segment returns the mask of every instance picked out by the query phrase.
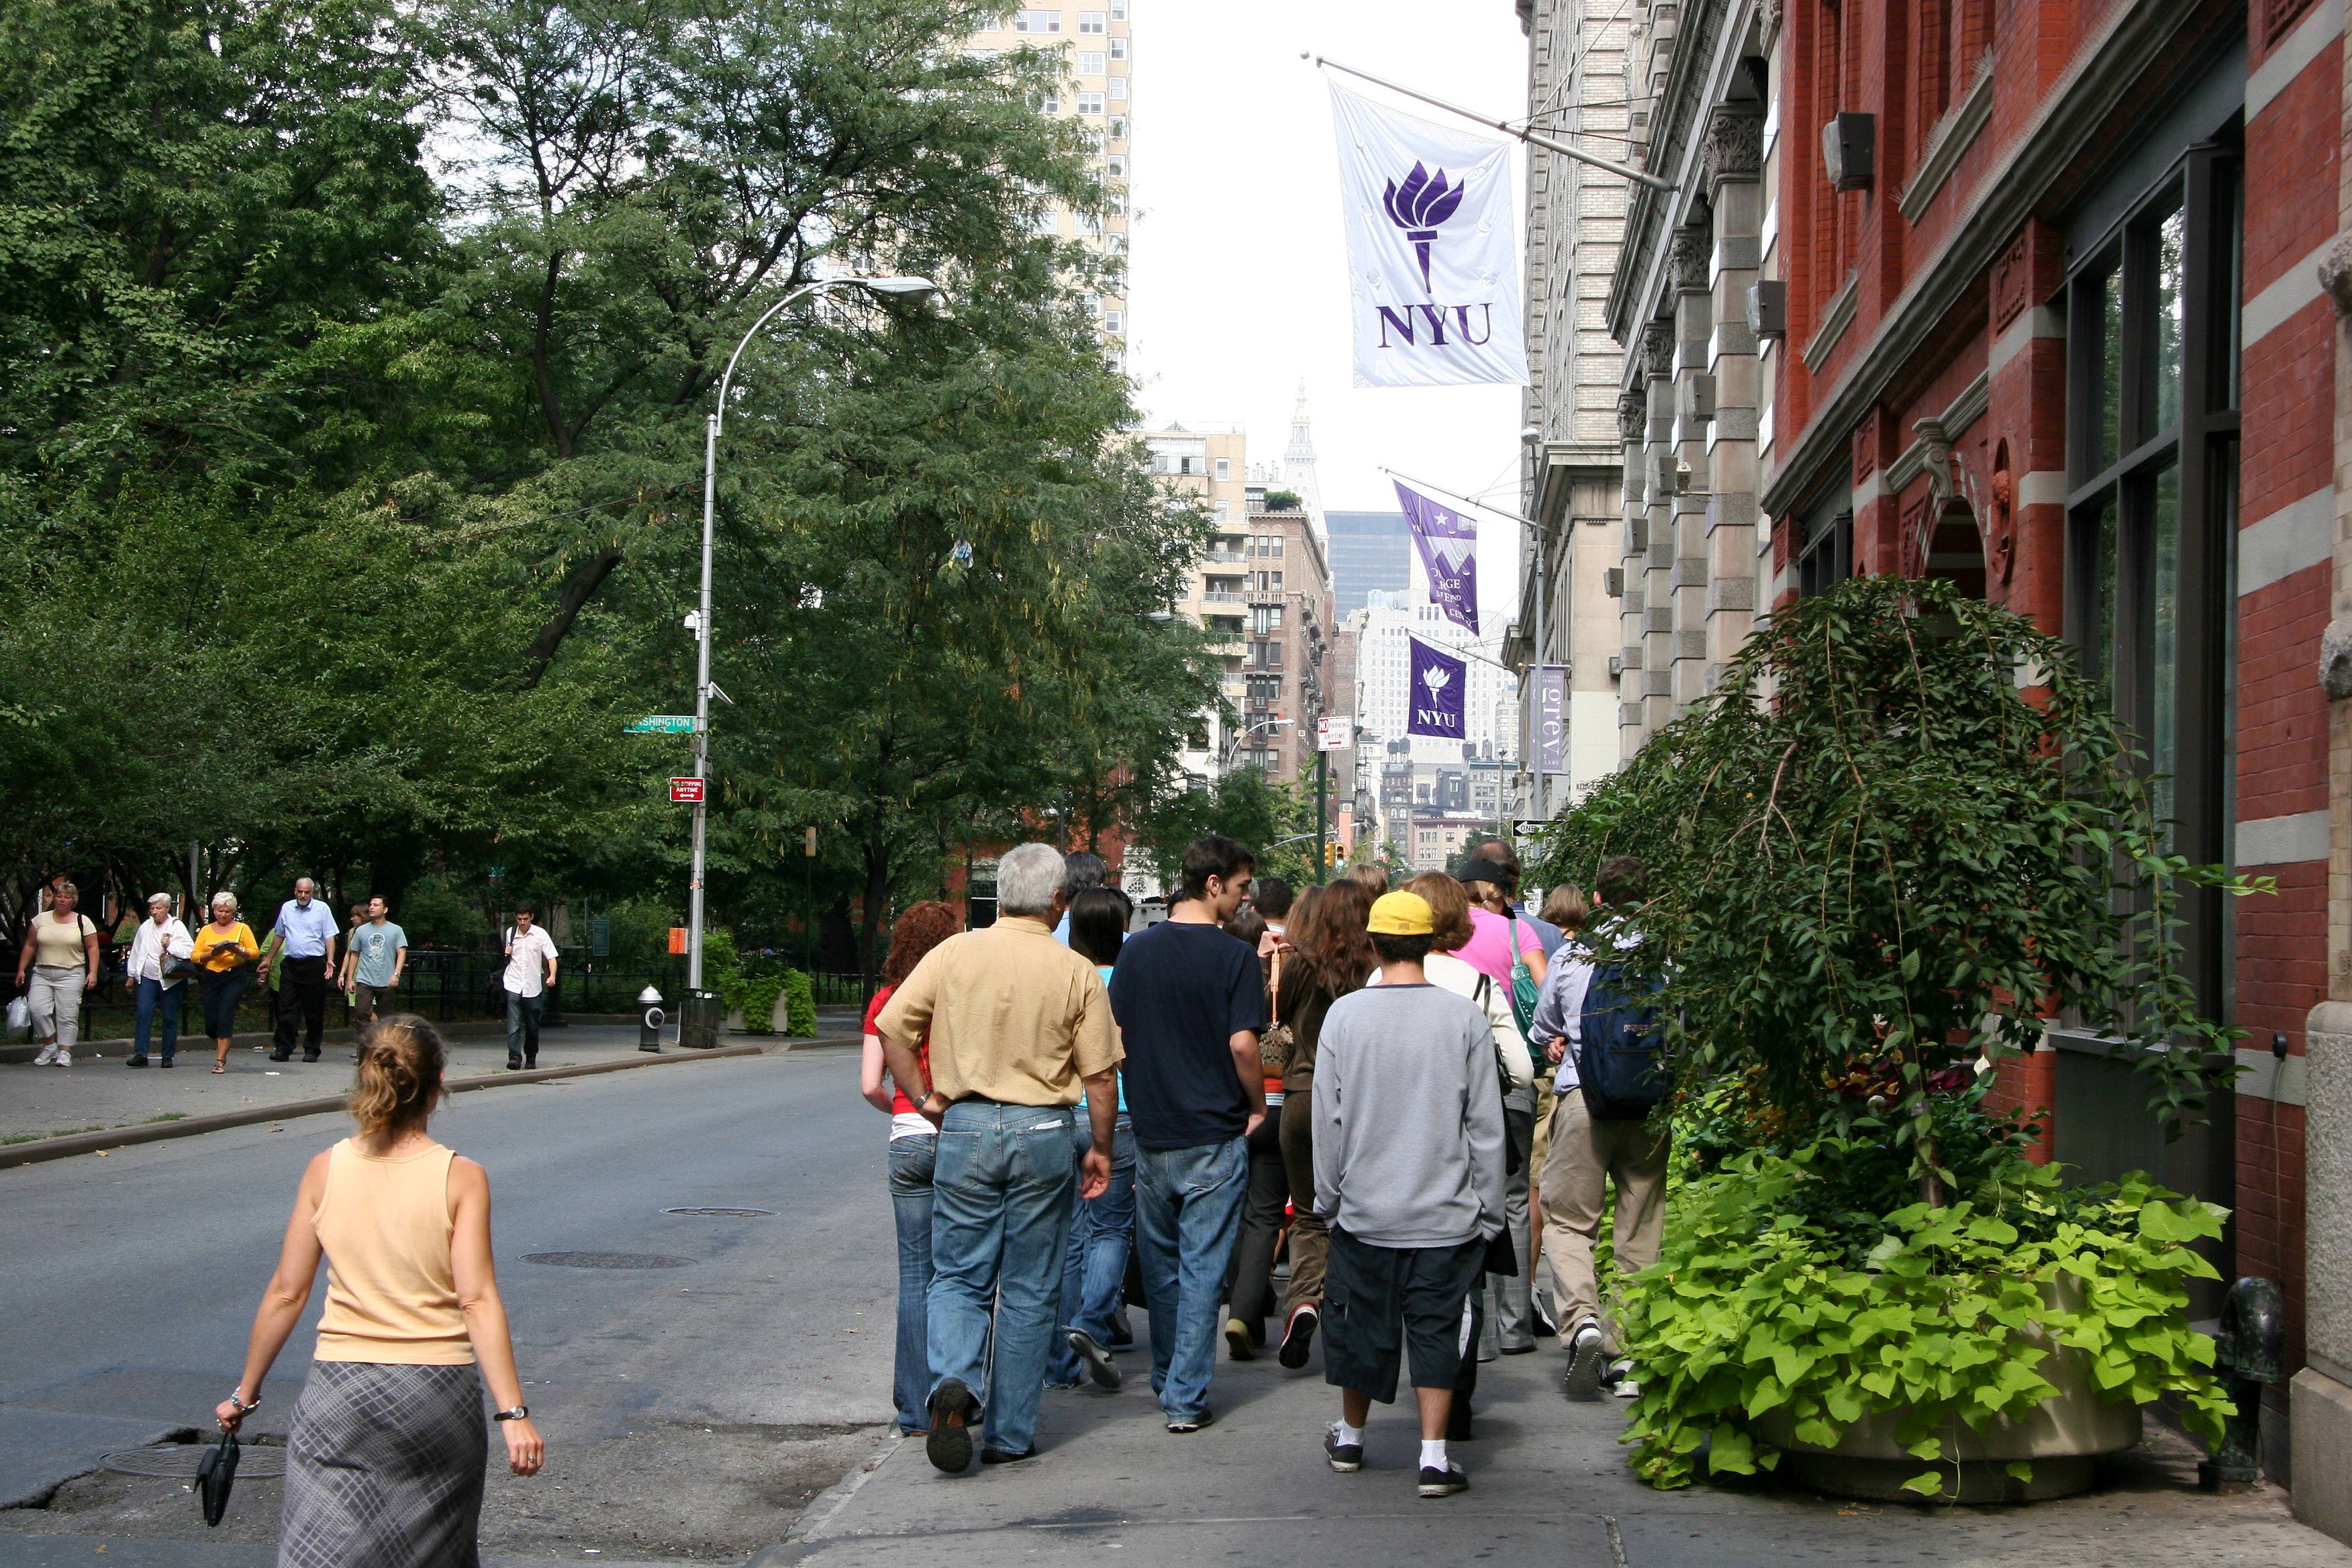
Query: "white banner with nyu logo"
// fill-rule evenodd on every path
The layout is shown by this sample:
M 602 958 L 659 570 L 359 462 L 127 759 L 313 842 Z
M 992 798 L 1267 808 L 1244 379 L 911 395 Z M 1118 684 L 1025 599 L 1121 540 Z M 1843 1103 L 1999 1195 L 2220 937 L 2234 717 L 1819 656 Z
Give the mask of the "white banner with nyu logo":
M 1509 143 L 1460 132 L 1383 108 L 1333 85 L 1352 303 L 1356 384 L 1388 386 L 1527 382 Z

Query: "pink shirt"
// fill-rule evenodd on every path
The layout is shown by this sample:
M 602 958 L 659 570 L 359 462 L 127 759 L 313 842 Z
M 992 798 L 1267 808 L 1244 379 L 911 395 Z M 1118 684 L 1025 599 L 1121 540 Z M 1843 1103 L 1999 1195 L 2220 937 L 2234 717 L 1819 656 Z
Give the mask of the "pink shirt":
M 1474 904 L 1469 911 L 1474 936 L 1454 954 L 1478 971 L 1507 985 L 1511 974 L 1510 920 Z M 1517 922 L 1521 952 L 1539 958 L 1543 949 L 1533 925 L 1523 920 Z

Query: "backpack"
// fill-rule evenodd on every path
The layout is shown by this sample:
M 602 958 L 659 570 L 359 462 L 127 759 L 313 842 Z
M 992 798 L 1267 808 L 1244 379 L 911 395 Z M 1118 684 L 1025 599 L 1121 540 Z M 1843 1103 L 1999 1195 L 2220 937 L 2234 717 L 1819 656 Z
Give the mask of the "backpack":
M 1529 1037 L 1541 988 L 1527 963 L 1519 937 L 1517 919 L 1516 914 L 1509 916 L 1510 982 L 1510 998 L 1514 1017 L 1523 1038 Z
M 1591 979 L 1581 1015 L 1581 1038 L 1577 1060 L 1579 1085 L 1591 1116 L 1596 1120 L 1639 1121 L 1665 1096 L 1671 1082 L 1663 1058 L 1663 1038 L 1655 996 L 1664 984 L 1663 978 L 1646 979 L 1630 974 L 1622 960 L 1598 967 Z

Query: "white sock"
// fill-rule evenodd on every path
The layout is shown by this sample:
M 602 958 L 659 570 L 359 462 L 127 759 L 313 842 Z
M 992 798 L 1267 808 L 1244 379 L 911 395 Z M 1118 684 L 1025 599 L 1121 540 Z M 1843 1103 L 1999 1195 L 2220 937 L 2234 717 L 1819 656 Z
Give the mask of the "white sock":
M 1336 1424 L 1337 1442 L 1342 1446 L 1359 1446 L 1362 1444 L 1364 1433 L 1362 1428 L 1349 1426 L 1343 1419 Z
M 1444 1469 L 1448 1463 L 1445 1438 L 1433 1439 L 1423 1439 L 1421 1443 L 1420 1466 L 1424 1468 Z

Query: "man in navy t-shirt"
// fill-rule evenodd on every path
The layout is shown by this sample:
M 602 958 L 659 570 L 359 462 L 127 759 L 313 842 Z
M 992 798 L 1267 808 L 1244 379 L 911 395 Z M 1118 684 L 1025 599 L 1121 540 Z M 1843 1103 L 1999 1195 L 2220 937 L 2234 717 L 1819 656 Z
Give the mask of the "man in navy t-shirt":
M 1218 1326 L 1218 1304 L 1247 1186 L 1246 1137 L 1265 1115 L 1257 1038 L 1267 1023 L 1262 973 L 1256 953 L 1220 928 L 1249 894 L 1255 861 L 1251 852 L 1232 839 L 1213 834 L 1189 846 L 1168 921 L 1127 939 L 1113 973 L 1109 993 L 1125 1047 L 1124 1082 L 1136 1144 L 1138 1254 L 1150 1317 L 1153 1378 L 1171 1432 L 1192 1432 L 1211 1422 L 1207 1396 Z

